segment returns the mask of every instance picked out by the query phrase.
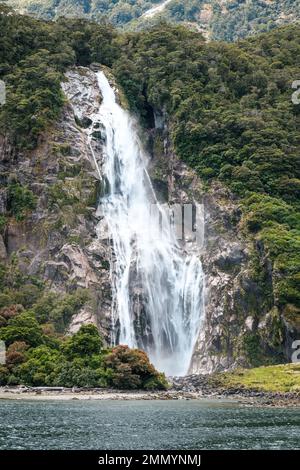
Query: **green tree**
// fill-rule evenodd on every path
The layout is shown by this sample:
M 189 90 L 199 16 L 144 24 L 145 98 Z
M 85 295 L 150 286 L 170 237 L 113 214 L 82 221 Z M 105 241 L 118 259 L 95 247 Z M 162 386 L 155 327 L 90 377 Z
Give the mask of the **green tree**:
M 16 341 L 24 341 L 29 345 L 35 347 L 42 344 L 44 340 L 42 329 L 32 314 L 25 312 L 16 316 L 9 320 L 7 326 L 0 329 L 0 339 L 4 341 L 8 346 Z
M 79 357 L 91 356 L 91 355 L 100 353 L 103 345 L 102 339 L 95 325 L 89 324 L 87 325 L 82 325 L 79 331 L 65 341 L 62 347 L 63 352 L 66 357 L 70 360 Z
M 111 353 L 106 356 L 104 360 L 104 367 L 112 372 L 111 373 L 108 379 L 111 384 L 117 388 L 146 388 L 167 389 L 167 382 L 163 374 L 159 374 L 154 367 L 149 361 L 147 354 L 143 351 L 136 349 L 131 349 L 127 346 L 121 345 L 114 348 Z

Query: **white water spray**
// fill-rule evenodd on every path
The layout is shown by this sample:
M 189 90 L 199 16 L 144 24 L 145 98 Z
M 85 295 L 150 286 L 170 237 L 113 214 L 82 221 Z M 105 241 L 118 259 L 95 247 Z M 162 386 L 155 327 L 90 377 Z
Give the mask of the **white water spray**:
M 188 255 L 178 243 L 167 222 L 168 214 L 157 202 L 147 171 L 147 158 L 139 141 L 134 121 L 129 114 L 118 105 L 114 92 L 103 72 L 98 72 L 97 77 L 103 100 L 98 112 L 92 117 L 93 123 L 90 134 L 102 123 L 105 129 L 105 161 L 101 171 L 106 181 L 106 195 L 101 199 L 99 207 L 106 221 L 112 242 L 113 254 L 111 270 L 113 302 L 112 311 L 112 343 L 126 344 L 132 347 L 139 347 L 147 351 L 151 360 L 158 369 L 169 375 L 183 375 L 187 373 L 200 326 L 204 308 L 203 292 L 204 288 L 204 277 L 201 263 L 196 255 Z M 157 232 L 157 237 L 149 228 L 152 220 L 151 211 L 155 203 L 162 227 Z

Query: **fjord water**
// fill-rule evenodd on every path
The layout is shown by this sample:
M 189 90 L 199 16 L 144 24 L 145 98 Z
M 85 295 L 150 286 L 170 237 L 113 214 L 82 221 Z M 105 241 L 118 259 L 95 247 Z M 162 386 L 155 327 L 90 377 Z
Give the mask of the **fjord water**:
M 0 430 L 0 449 L 157 449 L 300 449 L 300 409 L 248 408 L 232 403 L 209 400 L 175 401 L 125 401 L 97 400 L 55 401 L 0 400 L 1 425 Z
M 112 343 L 126 344 L 132 347 L 139 347 L 146 350 L 156 367 L 170 375 L 183 375 L 187 373 L 196 339 L 198 335 L 204 308 L 204 277 L 201 263 L 195 253 L 188 254 L 183 246 L 176 239 L 175 233 L 170 228 L 169 219 L 170 215 L 166 209 L 159 205 L 147 171 L 148 159 L 139 140 L 134 118 L 117 103 L 115 93 L 103 72 L 97 72 L 97 78 L 103 99 L 98 112 L 92 118 L 93 123 L 90 135 L 102 125 L 105 129 L 104 164 L 99 173 L 104 174 L 105 188 L 105 195 L 101 198 L 98 210 L 104 216 L 113 248 L 113 255 L 111 265 L 111 275 L 113 302 L 112 323 Z

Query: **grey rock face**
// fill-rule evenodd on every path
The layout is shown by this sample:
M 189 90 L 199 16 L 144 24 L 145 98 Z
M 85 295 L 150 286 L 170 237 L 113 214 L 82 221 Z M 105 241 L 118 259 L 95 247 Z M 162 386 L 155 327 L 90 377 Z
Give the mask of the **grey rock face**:
M 78 288 L 89 289 L 91 299 L 71 321 L 69 329 L 70 333 L 77 331 L 83 323 L 96 323 L 109 343 L 110 306 L 111 298 L 109 276 L 109 240 L 98 240 L 96 231 L 99 220 L 97 212 L 97 200 L 100 189 L 99 177 L 87 138 L 86 129 L 91 123 L 89 116 L 97 110 L 102 98 L 95 79 L 95 74 L 85 68 L 78 68 L 69 71 L 62 86 L 68 100 L 61 117 L 52 130 L 47 133 L 36 150 L 26 153 L 16 152 L 3 136 L 0 141 L 0 169 L 6 177 L 6 183 L 12 174 L 16 180 L 30 188 L 37 198 L 36 209 L 22 222 L 10 220 L 3 238 L 0 238 L 0 260 L 9 260 L 9 256 L 16 255 L 21 269 L 26 273 L 41 277 L 50 290 L 63 293 L 73 291 Z M 7 210 L 7 199 L 5 190 L 0 192 L 0 213 L 5 214 Z M 102 148 L 97 140 L 99 156 Z
M 7 256 L 6 248 L 2 235 L 0 235 L 0 261 L 2 262 L 6 260 Z
M 163 149 L 160 154 L 154 153 L 152 163 L 152 175 L 155 179 L 155 183 L 159 188 L 159 183 L 168 182 L 168 201 L 172 203 L 202 205 L 204 213 L 204 244 L 197 249 L 197 254 L 201 259 L 205 275 L 205 314 L 201 321 L 201 326 L 190 367 L 190 373 L 208 373 L 240 366 L 248 366 L 251 360 L 243 343 L 252 335 L 255 336 L 260 330 L 260 321 L 265 322 L 268 317 L 279 314 L 274 307 L 273 296 L 267 297 L 265 288 L 272 292 L 272 270 L 263 249 L 258 250 L 253 241 L 244 237 L 240 228 L 241 212 L 237 201 L 229 191 L 219 183 L 212 184 L 209 189 L 205 188 L 199 176 L 176 157 L 169 142 L 167 120 L 164 116 L 164 126 L 160 123 L 156 138 L 163 142 Z M 264 284 L 258 282 L 253 272 L 253 259 L 258 256 L 261 271 L 264 275 Z M 270 345 L 266 340 L 266 351 Z M 283 343 L 279 350 L 284 348 Z

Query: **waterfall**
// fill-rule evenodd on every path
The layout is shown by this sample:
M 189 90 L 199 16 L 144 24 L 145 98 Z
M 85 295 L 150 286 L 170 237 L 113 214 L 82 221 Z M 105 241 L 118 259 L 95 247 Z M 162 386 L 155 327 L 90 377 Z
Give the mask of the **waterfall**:
M 142 14 L 142 17 L 151 18 L 157 14 L 163 12 L 163 11 L 167 5 L 172 1 L 170 0 L 164 0 L 163 2 L 159 4 L 152 7 L 146 11 Z
M 93 115 L 90 135 L 102 125 L 105 129 L 104 162 L 100 172 L 104 177 L 106 190 L 99 204 L 99 209 L 105 220 L 112 246 L 111 276 L 112 288 L 112 344 L 123 344 L 144 349 L 156 367 L 168 375 L 183 375 L 187 373 L 196 340 L 198 335 L 204 308 L 204 277 L 201 263 L 196 254 L 188 254 L 176 239 L 174 231 L 170 229 L 168 210 L 158 204 L 147 170 L 148 159 L 139 140 L 135 122 L 128 112 L 122 109 L 117 102 L 115 94 L 103 72 L 97 72 L 98 83 L 103 99 L 98 112 Z

